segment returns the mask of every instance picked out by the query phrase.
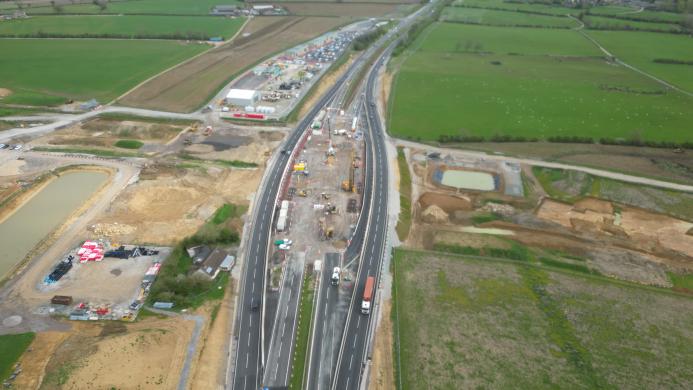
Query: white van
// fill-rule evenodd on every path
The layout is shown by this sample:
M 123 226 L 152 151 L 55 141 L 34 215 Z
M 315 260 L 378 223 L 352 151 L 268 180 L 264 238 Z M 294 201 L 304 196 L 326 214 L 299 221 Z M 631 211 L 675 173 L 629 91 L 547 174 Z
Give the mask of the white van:
M 335 267 L 333 270 L 333 272 L 331 278 L 331 284 L 335 286 L 339 284 L 340 277 L 340 273 L 341 271 L 339 267 Z

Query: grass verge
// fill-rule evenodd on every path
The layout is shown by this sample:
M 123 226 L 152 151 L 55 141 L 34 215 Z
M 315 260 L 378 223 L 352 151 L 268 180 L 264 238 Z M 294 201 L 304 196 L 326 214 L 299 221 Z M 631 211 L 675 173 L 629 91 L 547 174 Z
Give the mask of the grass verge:
M 306 274 L 302 288 L 301 295 L 300 310 L 296 341 L 292 363 L 293 367 L 291 377 L 289 383 L 289 389 L 296 390 L 303 388 L 306 363 L 308 356 L 307 352 L 310 339 L 310 335 L 313 313 L 314 293 L 315 293 L 312 274 Z
M 75 154 L 86 154 L 98 156 L 102 157 L 117 158 L 140 157 L 140 154 L 134 153 L 116 151 L 99 149 L 83 148 L 76 148 L 54 147 L 35 147 L 31 150 L 37 151 L 48 152 L 62 153 Z
M 412 191 L 411 176 L 407 162 L 403 147 L 398 147 L 397 150 L 398 165 L 400 177 L 399 185 L 400 199 L 400 213 L 398 222 L 396 226 L 396 230 L 400 241 L 406 240 L 410 229 L 412 220 L 411 201 Z

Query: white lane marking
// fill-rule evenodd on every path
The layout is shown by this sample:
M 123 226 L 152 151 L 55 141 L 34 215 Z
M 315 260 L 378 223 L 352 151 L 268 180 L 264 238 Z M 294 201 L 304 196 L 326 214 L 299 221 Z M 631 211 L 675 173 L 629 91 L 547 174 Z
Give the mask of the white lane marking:
M 354 357 L 353 353 L 350 358 L 349 369 L 350 370 L 351 370 L 353 361 L 353 355 Z
M 252 328 L 252 317 L 253 316 L 249 317 L 249 327 Z
M 248 368 L 249 360 L 249 354 L 250 353 L 246 354 L 246 363 L 245 367 L 246 369 Z M 244 387 L 245 389 L 245 384 Z
M 359 328 L 360 322 L 361 317 L 359 316 L 357 320 L 357 329 Z
M 250 346 L 250 342 L 251 334 L 249 331 L 247 342 L 248 347 Z

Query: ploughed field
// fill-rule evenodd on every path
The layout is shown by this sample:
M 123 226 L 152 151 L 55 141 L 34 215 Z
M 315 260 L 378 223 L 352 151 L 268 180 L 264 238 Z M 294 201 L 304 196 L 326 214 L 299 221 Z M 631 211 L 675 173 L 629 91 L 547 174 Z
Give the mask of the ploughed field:
M 690 126 L 693 121 L 693 97 L 673 90 L 637 72 L 609 61 L 600 49 L 576 30 L 561 29 L 481 26 L 453 23 L 433 23 L 411 46 L 413 53 L 406 53 L 393 86 L 393 97 L 390 109 L 390 131 L 397 136 L 413 139 L 438 140 L 442 136 L 484 136 L 505 135 L 544 139 L 553 136 L 577 136 L 599 138 L 638 138 L 646 140 L 683 142 L 693 140 L 693 131 Z M 589 31 L 609 51 L 613 45 L 615 55 L 681 88 L 693 90 L 693 69 L 690 65 L 654 63 L 654 58 L 669 58 L 678 61 L 693 61 L 693 40 L 684 36 L 645 32 Z
M 396 343 L 395 354 L 402 389 L 438 388 L 475 388 L 479 387 L 527 389 L 570 388 L 661 388 L 684 389 L 693 387 L 693 379 L 688 368 L 693 362 L 693 327 L 693 300 L 690 296 L 612 281 L 603 277 L 576 273 L 571 271 L 533 266 L 520 262 L 500 262 L 423 252 L 396 250 L 394 260 L 394 289 L 393 316 Z
M 41 105 L 48 101 L 55 104 L 66 98 L 81 100 L 95 98 L 103 103 L 108 102 L 149 77 L 207 49 L 208 45 L 175 41 L 111 40 L 81 39 L 52 39 L 48 40 L 34 39 L 0 39 L 0 52 L 3 58 L 0 62 L 0 87 L 12 89 L 13 94 L 2 100 L 13 99 L 15 103 Z

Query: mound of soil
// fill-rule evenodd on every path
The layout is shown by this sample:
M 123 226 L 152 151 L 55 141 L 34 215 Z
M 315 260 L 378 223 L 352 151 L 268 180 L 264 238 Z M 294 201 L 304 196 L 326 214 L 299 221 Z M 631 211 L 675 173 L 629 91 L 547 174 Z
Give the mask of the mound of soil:
M 439 207 L 435 205 L 431 205 L 424 210 L 421 217 L 424 222 L 433 223 L 444 223 L 448 221 L 448 214 L 444 210 Z
M 433 205 L 437 206 L 448 214 L 453 213 L 458 210 L 472 210 L 472 204 L 471 200 L 465 197 L 461 197 L 430 192 L 425 193 L 419 198 L 419 202 L 421 209 L 425 210 Z

